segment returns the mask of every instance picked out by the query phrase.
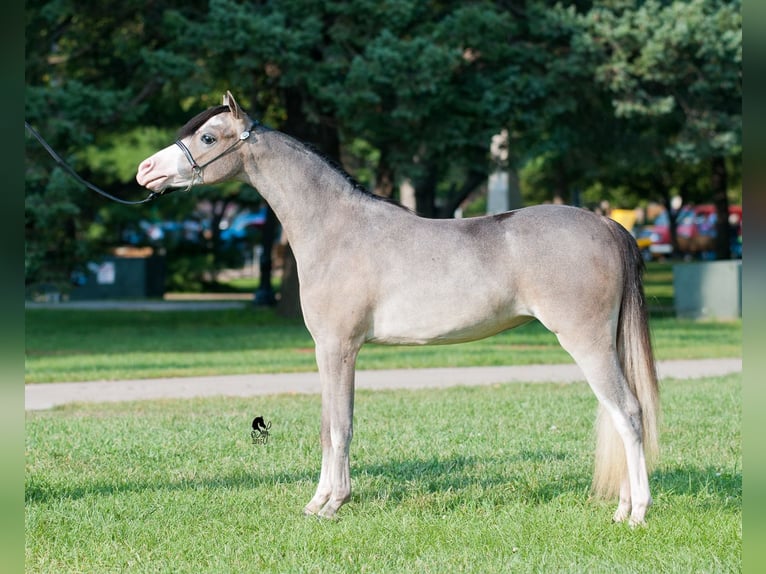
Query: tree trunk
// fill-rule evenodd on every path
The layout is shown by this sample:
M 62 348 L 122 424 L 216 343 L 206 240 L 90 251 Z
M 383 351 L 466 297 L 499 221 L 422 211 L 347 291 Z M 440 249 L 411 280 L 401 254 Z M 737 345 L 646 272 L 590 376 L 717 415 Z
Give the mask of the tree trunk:
M 393 198 L 394 185 L 392 169 L 388 164 L 386 160 L 386 155 L 384 151 L 381 151 L 381 156 L 376 171 L 375 185 L 373 191 L 374 194 L 388 198 Z
M 472 171 L 468 174 L 466 179 L 460 187 L 454 186 L 447 203 L 439 215 L 442 218 L 452 218 L 459 207 L 468 197 L 472 193 L 480 186 L 486 182 L 487 178 L 486 172 L 480 171 Z
M 731 236 L 729 222 L 729 205 L 727 193 L 728 181 L 725 158 L 721 156 L 712 157 L 711 164 L 711 188 L 713 200 L 717 214 L 716 230 L 715 253 L 716 259 L 727 259 L 731 258 Z
M 310 123 L 306 121 L 303 106 L 303 97 L 298 89 L 286 89 L 284 94 L 287 116 L 284 126 L 284 131 L 289 135 L 301 141 L 314 146 L 325 155 L 340 165 L 340 140 L 337 128 L 326 123 Z
M 214 200 L 210 202 L 212 206 L 211 229 L 211 242 L 214 260 L 213 273 L 217 272 L 221 264 L 221 251 L 222 245 L 220 231 L 220 225 L 227 208 L 231 202 L 227 200 Z
M 285 252 L 284 257 L 283 275 L 279 301 L 277 305 L 277 311 L 278 315 L 288 318 L 302 318 L 302 311 L 299 293 L 299 286 L 296 262 L 291 248 L 288 242 Z
M 278 221 L 271 207 L 267 206 L 266 220 L 262 229 L 262 251 L 259 262 L 259 283 L 254 295 L 254 304 L 259 305 L 273 306 L 276 302 L 275 294 L 273 289 L 272 274 L 273 261 L 272 255 L 278 227 Z
M 415 185 L 415 194 L 417 213 L 423 217 L 432 218 L 437 217 L 436 194 L 436 172 L 435 168 L 429 168 L 425 177 L 417 181 Z

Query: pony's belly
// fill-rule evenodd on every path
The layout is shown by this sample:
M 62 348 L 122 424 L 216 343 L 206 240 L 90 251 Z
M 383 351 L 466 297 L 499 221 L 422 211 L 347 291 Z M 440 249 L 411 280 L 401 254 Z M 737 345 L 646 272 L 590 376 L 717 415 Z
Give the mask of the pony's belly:
M 367 334 L 366 341 L 374 343 L 396 345 L 429 345 L 458 343 L 482 339 L 531 321 L 534 317 L 512 313 L 488 314 L 483 317 L 472 316 L 464 317 L 459 314 L 446 311 L 432 315 L 396 313 L 386 316 L 377 316 Z

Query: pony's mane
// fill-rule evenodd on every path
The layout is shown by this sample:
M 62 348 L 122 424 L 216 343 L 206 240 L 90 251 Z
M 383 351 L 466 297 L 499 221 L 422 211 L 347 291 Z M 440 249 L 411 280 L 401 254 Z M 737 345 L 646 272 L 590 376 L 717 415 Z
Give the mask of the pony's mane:
M 385 202 L 409 211 L 412 211 L 395 199 L 374 194 L 366 187 L 359 182 L 351 175 L 334 159 L 322 151 L 313 144 L 298 140 L 286 134 L 282 134 L 297 144 L 311 154 L 316 155 L 319 159 L 351 185 L 354 192 L 373 200 Z
M 224 112 L 230 112 L 230 108 L 225 105 L 214 106 L 199 113 L 184 124 L 178 132 L 177 138 L 182 139 L 193 134 L 212 117 Z

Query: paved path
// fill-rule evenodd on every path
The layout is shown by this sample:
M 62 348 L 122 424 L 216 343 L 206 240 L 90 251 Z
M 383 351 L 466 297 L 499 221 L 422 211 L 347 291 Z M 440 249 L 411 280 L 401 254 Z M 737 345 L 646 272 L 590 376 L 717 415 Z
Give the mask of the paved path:
M 220 376 L 70 383 L 30 384 L 25 386 L 25 410 L 39 410 L 74 402 L 109 402 L 218 396 L 233 396 L 242 397 L 288 393 L 319 393 L 319 378 L 316 372 L 302 373 L 233 375 Z M 511 382 L 575 382 L 584 380 L 580 369 L 575 364 L 544 365 L 357 371 L 356 389 L 413 389 L 484 385 Z M 730 359 L 682 360 L 658 362 L 658 370 L 661 378 L 696 378 L 742 372 L 742 358 Z
M 83 310 L 90 311 L 114 310 L 129 311 L 208 311 L 232 309 L 244 309 L 252 305 L 252 296 L 248 296 L 248 301 L 243 300 L 241 296 L 236 298 L 229 297 L 221 300 L 138 300 L 134 301 L 130 300 L 121 301 L 117 300 L 91 300 L 59 302 L 55 303 L 39 302 L 25 302 L 25 309 Z

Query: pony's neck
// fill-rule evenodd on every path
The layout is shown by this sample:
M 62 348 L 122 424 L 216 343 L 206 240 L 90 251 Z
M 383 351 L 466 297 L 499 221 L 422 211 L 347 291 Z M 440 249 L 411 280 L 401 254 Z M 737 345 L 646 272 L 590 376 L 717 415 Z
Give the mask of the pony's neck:
M 245 147 L 243 158 L 243 180 L 256 188 L 272 208 L 280 221 L 294 249 L 304 236 L 313 237 L 332 231 L 332 223 L 342 221 L 343 215 L 353 204 L 364 203 L 362 193 L 354 189 L 354 185 L 338 170 L 333 167 L 323 158 L 303 144 L 278 131 L 268 130 L 259 131 L 255 141 Z

